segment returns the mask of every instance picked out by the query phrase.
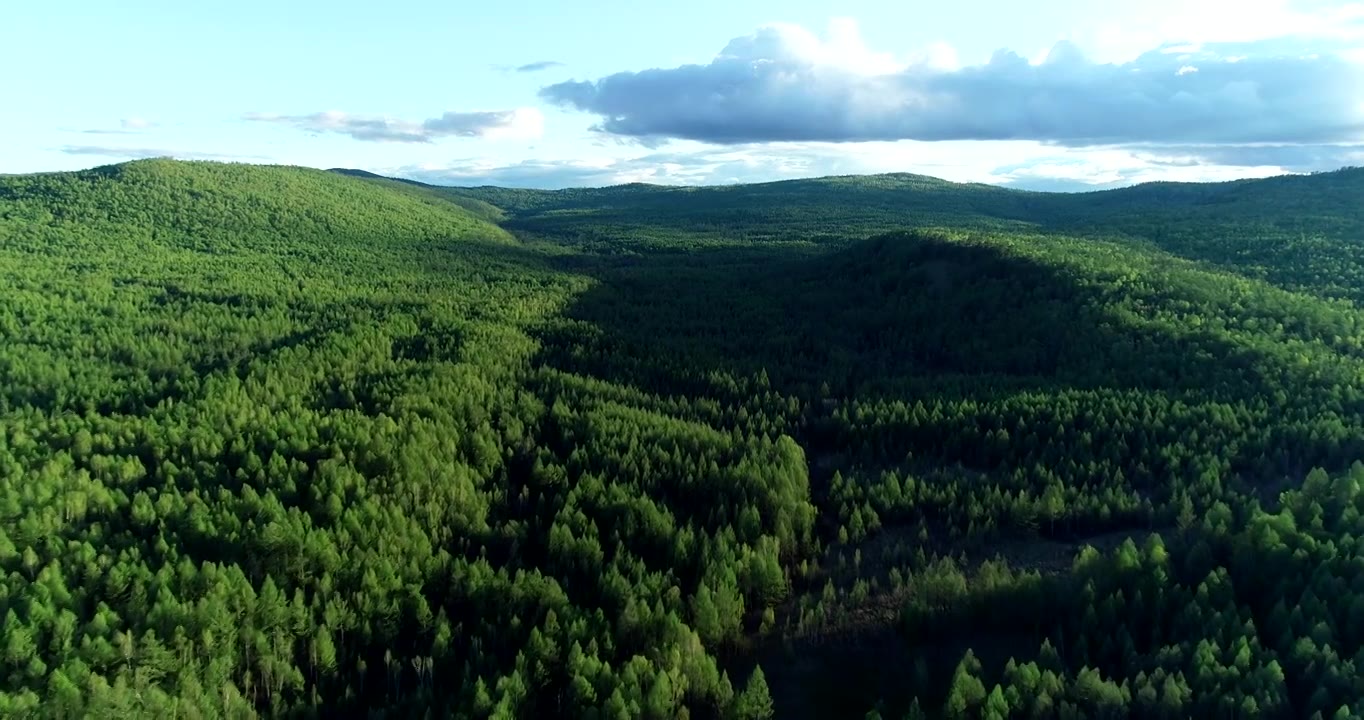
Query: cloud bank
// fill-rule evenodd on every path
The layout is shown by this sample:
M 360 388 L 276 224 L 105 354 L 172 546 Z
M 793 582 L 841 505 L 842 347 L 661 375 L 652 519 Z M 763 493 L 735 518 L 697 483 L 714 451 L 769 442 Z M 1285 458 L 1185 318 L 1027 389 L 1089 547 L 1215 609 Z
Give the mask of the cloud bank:
M 1025 189 L 1074 191 L 1124 186 L 1153 180 L 1210 181 L 1282 174 L 1290 170 L 1267 161 L 1236 166 L 1212 164 L 1191 154 L 1203 148 L 1179 148 L 1185 155 L 1170 155 L 1172 148 L 1069 148 L 1028 141 L 975 142 L 969 141 L 920 142 L 899 141 L 856 143 L 770 143 L 645 152 L 633 156 L 537 160 L 506 163 L 491 157 L 372 169 L 383 174 L 448 185 L 492 185 L 535 188 L 594 187 L 640 182 L 668 185 L 717 185 L 836 175 L 912 172 L 959 182 L 978 182 Z
M 597 187 L 637 182 L 674 185 L 711 185 L 821 174 L 809 157 L 782 157 L 776 153 L 750 149 L 724 151 L 653 153 L 627 158 L 535 159 L 511 163 L 501 163 L 492 159 L 469 159 L 388 169 L 384 173 L 435 184 L 468 186 L 487 185 L 532 188 Z
M 1163 46 L 1123 63 L 1097 63 L 1068 42 L 1059 43 L 1037 64 L 1004 49 L 983 64 L 960 67 L 950 48 L 939 48 L 906 60 L 868 49 L 851 21 L 842 21 L 822 37 L 793 25 L 771 25 L 729 43 L 710 63 L 613 74 L 597 80 L 556 83 L 540 91 L 548 102 L 597 115 L 599 132 L 646 141 L 684 139 L 724 145 L 781 141 L 853 142 L 899 140 L 1031 140 L 1073 147 L 1143 143 L 1167 145 L 1347 145 L 1364 141 L 1364 65 L 1321 44 L 1265 41 L 1194 46 Z
M 319 112 L 306 115 L 286 115 L 266 113 L 247 113 L 244 120 L 277 124 L 315 134 L 333 133 L 345 135 L 360 141 L 411 143 L 429 143 L 445 137 L 512 138 L 539 137 L 543 130 L 543 114 L 536 108 L 519 108 L 504 111 L 451 112 L 420 122 L 405 121 L 387 117 L 358 115 L 335 111 Z

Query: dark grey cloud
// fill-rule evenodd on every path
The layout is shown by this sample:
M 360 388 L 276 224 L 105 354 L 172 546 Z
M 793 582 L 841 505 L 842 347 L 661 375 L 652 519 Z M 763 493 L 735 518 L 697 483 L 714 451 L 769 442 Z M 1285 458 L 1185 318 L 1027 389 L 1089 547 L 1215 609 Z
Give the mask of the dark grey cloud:
M 263 156 L 174 150 L 162 148 L 130 147 L 95 145 L 67 145 L 59 148 L 60 152 L 71 155 L 81 155 L 96 156 L 120 159 L 172 158 L 186 160 L 242 160 L 267 161 L 271 159 Z
M 1033 140 L 1076 147 L 1143 142 L 1175 144 L 1335 144 L 1364 140 L 1364 67 L 1331 52 L 1303 53 L 1289 42 L 1243 43 L 1186 50 L 1161 47 L 1124 64 L 1095 64 L 1069 42 L 1056 45 L 1044 62 L 1035 65 L 1012 51 L 1000 50 L 986 64 L 948 69 L 925 63 L 891 67 L 844 58 L 877 59 L 864 48 L 826 45 L 798 28 L 774 26 L 731 42 L 710 64 L 618 73 L 593 81 L 570 81 L 547 86 L 540 93 L 549 102 L 598 115 L 597 129 L 613 135 L 645 139 L 686 139 L 723 144 L 781 141 L 962 140 Z
M 356 115 L 333 111 L 299 115 L 287 115 L 263 113 L 247 113 L 244 120 L 278 124 L 315 134 L 330 133 L 343 134 L 360 141 L 427 143 L 443 137 L 455 137 L 538 136 L 542 130 L 543 118 L 539 111 L 532 107 L 503 111 L 451 112 L 420 122 L 405 121 L 384 117 Z
M 563 67 L 564 63 L 558 61 L 546 60 L 524 64 L 514 68 L 516 72 L 527 73 L 538 72 L 556 68 Z

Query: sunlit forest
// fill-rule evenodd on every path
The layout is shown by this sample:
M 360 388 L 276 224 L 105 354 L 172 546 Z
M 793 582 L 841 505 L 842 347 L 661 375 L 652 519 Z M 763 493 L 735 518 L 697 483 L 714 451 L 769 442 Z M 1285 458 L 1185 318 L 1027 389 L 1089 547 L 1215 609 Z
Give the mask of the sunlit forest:
M 1031 193 L 902 174 L 704 188 L 637 186 L 557 191 L 435 187 L 348 171 L 149 160 L 74 172 L 0 177 L 0 718 L 118 718 L 907 718 L 1354 718 L 1364 711 L 1364 169 L 1216 184 L 1159 183 L 1088 194 Z

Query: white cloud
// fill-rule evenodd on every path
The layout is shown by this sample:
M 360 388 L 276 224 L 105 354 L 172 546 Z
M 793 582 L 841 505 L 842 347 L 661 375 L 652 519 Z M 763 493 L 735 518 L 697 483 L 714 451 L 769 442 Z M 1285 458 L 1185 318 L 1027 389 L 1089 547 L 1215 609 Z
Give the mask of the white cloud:
M 634 182 L 674 185 L 716 185 L 836 175 L 911 172 L 959 182 L 977 182 L 1029 189 L 1069 191 L 1123 186 L 1150 181 L 1217 181 L 1245 177 L 1259 177 L 1318 169 L 1334 169 L 1364 155 L 1364 147 L 1341 147 L 1330 157 L 1306 157 L 1298 147 L 1270 146 L 1246 149 L 1239 156 L 1219 146 L 1068 148 L 1027 141 L 976 142 L 966 141 L 928 142 L 901 141 L 846 144 L 824 143 L 775 143 L 712 147 L 697 145 L 688 150 L 649 152 L 632 156 L 542 160 L 505 163 L 486 158 L 373 169 L 378 172 L 438 184 L 549 188 L 606 186 Z
M 904 69 L 905 64 L 896 60 L 892 54 L 871 51 L 863 40 L 857 22 L 851 18 L 836 18 L 830 22 L 824 39 L 800 26 L 786 23 L 775 23 L 754 34 L 734 39 L 719 53 L 718 60 L 770 62 L 777 65 L 794 65 L 807 64 L 822 68 L 863 75 L 889 74 Z
M 1177 48 L 1198 48 L 1201 44 L 1252 43 L 1289 37 L 1354 44 L 1364 38 L 1364 2 L 1316 2 L 1308 0 L 1175 0 L 1167 5 L 1139 5 L 1134 12 L 1082 34 L 1081 43 L 1103 62 L 1129 62 L 1156 45 L 1169 44 Z
M 1073 145 L 1131 142 L 1343 142 L 1364 138 L 1364 114 L 1357 109 L 1364 92 L 1364 67 L 1334 54 L 1305 55 L 1302 43 L 1267 42 L 1256 46 L 1161 46 L 1125 64 L 1094 63 L 1074 43 L 1059 42 L 1032 62 L 1003 49 L 987 63 L 962 68 L 943 50 L 902 60 L 868 49 L 850 20 L 835 22 L 823 38 L 792 25 L 771 25 L 731 42 L 709 64 L 617 73 L 592 82 L 565 82 L 547 86 L 541 93 L 549 101 L 597 115 L 602 132 L 653 142 L 680 138 L 727 145 L 771 141 L 976 140 L 1027 139 Z M 1228 50 L 1247 57 L 1231 63 Z
M 1364 144 L 1337 144 L 1303 145 L 1260 143 L 1230 146 L 1212 145 L 1135 146 L 1128 148 L 1144 157 L 1151 157 L 1164 159 L 1183 158 L 1207 167 L 1247 168 L 1262 167 L 1275 167 L 1294 172 L 1326 171 L 1359 164 L 1364 158 Z
M 1158 52 L 1162 54 L 1170 54 L 1185 55 L 1198 52 L 1202 50 L 1202 45 L 1195 43 L 1184 43 L 1186 44 L 1169 45 L 1159 48 Z
M 108 146 L 99 145 L 66 145 L 58 149 L 65 154 L 104 157 L 121 160 L 127 160 L 153 158 L 173 158 L 183 160 L 250 161 L 267 161 L 271 158 L 255 155 L 178 150 L 162 148 Z
M 85 134 L 110 135 L 125 135 L 138 134 L 146 130 L 157 128 L 159 124 L 143 118 L 137 116 L 120 119 L 118 128 L 99 128 L 80 130 Z
M 922 49 L 911 54 L 907 66 L 921 66 L 937 70 L 948 71 L 955 70 L 962 66 L 956 49 L 952 45 L 939 41 L 931 44 Z
M 443 137 L 520 138 L 537 138 L 543 133 L 543 114 L 537 109 L 528 107 L 502 111 L 451 112 L 420 122 L 407 121 L 381 116 L 356 115 L 338 111 L 328 111 L 302 115 L 287 115 L 264 113 L 247 113 L 244 120 L 279 124 L 312 133 L 334 133 L 347 135 L 356 140 L 382 142 L 427 143 Z
M 955 47 L 941 42 L 916 49 L 871 47 L 852 19 L 837 19 L 822 33 L 791 24 L 773 24 L 733 40 L 699 63 L 609 75 L 591 82 L 555 83 L 542 91 L 543 99 L 588 112 L 601 131 L 584 151 L 596 157 L 573 157 L 574 139 L 549 137 L 533 160 L 522 154 L 431 162 L 427 144 L 441 137 L 534 138 L 544 133 L 545 119 L 535 108 L 478 113 L 454 112 L 423 121 L 336 112 L 301 115 L 251 115 L 250 119 L 363 140 L 415 144 L 358 149 L 354 166 L 434 183 L 534 187 L 599 186 L 626 183 L 719 184 L 842 174 L 915 172 L 949 179 L 1045 190 L 1097 189 L 1153 181 L 1214 181 L 1364 165 L 1364 2 L 1321 0 L 1154 0 L 1139 11 L 1103 10 L 1117 20 L 1108 28 L 1078 28 L 1038 52 L 1031 40 L 1022 54 L 1004 50 L 963 60 Z M 532 72 L 563 67 L 546 60 L 502 70 Z
M 997 168 L 992 184 L 1025 189 L 1055 191 L 1081 191 L 1121 187 L 1155 181 L 1178 182 L 1214 182 L 1250 177 L 1265 177 L 1286 174 L 1285 168 L 1276 166 L 1230 167 L 1203 164 L 1194 158 L 1172 158 L 1149 156 L 1122 150 L 1085 150 L 1028 164 Z

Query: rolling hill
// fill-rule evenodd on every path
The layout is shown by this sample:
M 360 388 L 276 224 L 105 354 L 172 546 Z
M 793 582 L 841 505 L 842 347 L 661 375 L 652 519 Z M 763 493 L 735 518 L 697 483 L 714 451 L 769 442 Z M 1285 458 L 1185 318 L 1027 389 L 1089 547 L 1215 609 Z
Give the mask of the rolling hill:
M 910 174 L 835 177 L 749 185 L 699 188 L 632 185 L 613 188 L 541 191 L 494 188 L 448 188 L 443 192 L 492 202 L 512 214 L 506 226 L 524 234 L 543 233 L 582 241 L 598 238 L 610 244 L 635 244 L 658 237 L 666 244 L 745 239 L 839 244 L 901 229 L 909 217 L 915 226 L 1066 233 L 1147 243 L 1174 254 L 1332 297 L 1364 300 L 1364 273 L 1354 249 L 1364 241 L 1364 223 L 1354 208 L 1364 191 L 1364 168 L 1347 168 L 1337 172 L 1218 183 L 1151 183 L 1128 188 L 1079 194 L 1039 193 L 975 184 L 961 184 Z
M 0 177 L 0 704 L 0 715 L 608 717 L 1343 717 L 1364 712 L 1364 588 L 1359 587 L 1364 510 L 1364 278 L 1358 263 L 1364 170 L 1211 185 L 1161 184 L 1079 195 L 1028 193 L 907 175 L 832 178 L 717 188 L 616 187 L 552 192 L 431 186 L 347 171 L 144 160 L 82 172 Z

